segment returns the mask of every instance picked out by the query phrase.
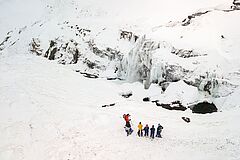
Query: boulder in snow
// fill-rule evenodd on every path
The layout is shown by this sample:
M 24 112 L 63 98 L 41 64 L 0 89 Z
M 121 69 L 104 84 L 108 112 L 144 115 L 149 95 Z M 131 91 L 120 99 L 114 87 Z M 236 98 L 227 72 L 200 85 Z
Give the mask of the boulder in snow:
M 93 74 L 82 72 L 79 73 L 82 74 L 84 77 L 96 79 L 96 78 L 100 78 L 98 77 L 100 76 Z
M 185 111 L 187 108 L 182 105 L 180 101 L 175 101 L 168 104 L 169 103 L 160 103 L 156 102 L 157 107 L 158 106 L 162 106 L 160 107 L 170 110 L 174 110 Z
M 133 91 L 128 91 L 130 92 L 120 93 L 120 94 L 122 97 L 127 98 L 131 97 L 133 95 L 132 92 Z
M 205 102 L 201 102 L 193 106 L 192 111 L 192 113 L 198 113 L 203 114 L 217 112 L 218 109 L 217 108 L 214 103 Z
M 182 117 L 183 120 L 188 123 L 190 122 L 190 118 L 186 117 Z
M 143 99 L 144 102 L 149 102 L 150 100 L 150 98 L 148 97 L 146 97 L 144 98 Z
M 113 103 L 106 105 L 102 105 L 103 108 L 108 107 L 116 106 L 115 105 L 115 103 Z

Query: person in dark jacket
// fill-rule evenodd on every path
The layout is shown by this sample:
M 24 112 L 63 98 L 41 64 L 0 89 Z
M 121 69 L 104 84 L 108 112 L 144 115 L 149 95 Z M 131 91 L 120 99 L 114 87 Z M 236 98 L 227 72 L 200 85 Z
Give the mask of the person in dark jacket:
M 153 124 L 150 130 L 150 138 L 153 138 L 154 140 L 155 130 L 154 126 Z
M 157 129 L 156 137 L 162 138 L 161 133 L 163 128 L 159 123 Z
M 144 136 L 147 137 L 149 136 L 149 127 L 147 123 L 146 125 L 143 130 L 144 130 Z
M 131 133 L 132 135 L 133 130 L 132 130 L 131 126 L 126 125 L 125 127 L 124 127 L 127 134 L 128 137 Z

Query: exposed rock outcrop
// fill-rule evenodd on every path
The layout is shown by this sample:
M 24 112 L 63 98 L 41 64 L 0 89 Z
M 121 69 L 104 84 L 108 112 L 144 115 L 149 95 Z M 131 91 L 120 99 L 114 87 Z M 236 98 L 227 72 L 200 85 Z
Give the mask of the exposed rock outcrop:
M 121 96 L 125 98 L 128 98 L 132 96 L 132 94 L 133 96 L 132 91 L 127 91 L 129 92 L 120 93 Z
M 197 17 L 201 16 L 210 12 L 212 11 L 208 10 L 203 12 L 198 12 L 188 16 L 187 18 L 182 21 L 182 26 L 186 26 L 190 24 L 191 24 L 192 19 L 196 18 Z
M 97 78 L 99 78 L 99 75 L 87 73 L 85 72 L 76 71 L 78 72 L 84 76 L 84 77 L 96 79 Z
M 149 102 L 150 100 L 150 98 L 148 97 L 146 97 L 144 98 L 143 99 L 144 102 Z
M 138 81 L 143 82 L 144 86 L 146 89 L 150 87 L 151 83 L 156 83 L 160 85 L 170 82 L 175 82 L 180 80 L 193 73 L 189 70 L 177 64 L 165 62 L 166 61 L 155 61 L 154 56 L 158 53 L 160 57 L 161 51 L 167 52 L 174 54 L 180 58 L 187 58 L 201 56 L 206 56 L 206 54 L 200 53 L 193 50 L 182 49 L 178 49 L 174 47 L 170 44 L 164 41 L 158 42 L 146 38 L 146 36 L 143 36 L 138 39 L 133 49 L 126 55 L 123 58 L 120 62 L 120 64 L 118 72 L 118 76 L 129 81 Z M 166 85 L 161 86 L 166 89 Z
M 139 36 L 136 35 L 132 32 L 128 31 L 120 30 L 120 39 L 124 39 L 130 41 L 136 42 L 138 40 Z
M 193 106 L 192 111 L 194 113 L 198 113 L 203 114 L 217 112 L 218 109 L 217 108 L 214 103 L 202 102 L 199 103 Z
M 171 53 L 172 53 L 179 56 L 180 57 L 185 58 L 196 57 L 201 56 L 205 56 L 208 54 L 202 54 L 198 53 L 193 50 L 187 50 L 181 49 L 177 49 L 174 47 L 172 47 L 172 49 Z
M 170 104 L 156 102 L 157 107 L 158 106 L 162 106 L 160 107 L 170 110 L 171 110 L 185 111 L 187 108 L 182 105 L 180 101 L 174 101 L 176 102 L 168 103 Z
M 4 45 L 7 41 L 8 43 L 8 41 L 11 37 L 12 36 L 9 36 L 5 37 L 5 38 L 0 44 L 0 51 L 1 51 L 5 48 Z
M 240 0 L 234 0 L 233 3 L 235 5 L 236 5 L 240 6 Z
M 183 120 L 188 123 L 190 122 L 190 118 L 186 117 L 182 117 Z
M 197 87 L 199 91 L 203 91 L 215 98 L 224 97 L 228 96 L 230 94 L 234 91 L 234 89 L 238 87 L 238 85 L 232 83 L 222 77 L 218 76 L 215 72 L 205 72 L 205 74 L 201 74 L 189 79 L 186 79 L 183 81 L 189 85 L 191 85 Z M 222 92 L 223 91 L 225 92 Z
M 100 57 L 104 58 L 105 57 L 109 57 L 107 58 L 111 61 L 116 59 L 117 60 L 121 60 L 123 55 L 122 56 L 122 52 L 121 54 L 120 51 L 113 49 L 109 47 L 108 47 L 105 49 L 99 49 L 96 44 L 95 44 L 93 40 L 87 42 L 90 49 L 94 54 Z
M 113 104 L 103 105 L 102 106 L 103 108 L 108 107 L 116 106 L 115 105 L 115 103 L 111 103 Z

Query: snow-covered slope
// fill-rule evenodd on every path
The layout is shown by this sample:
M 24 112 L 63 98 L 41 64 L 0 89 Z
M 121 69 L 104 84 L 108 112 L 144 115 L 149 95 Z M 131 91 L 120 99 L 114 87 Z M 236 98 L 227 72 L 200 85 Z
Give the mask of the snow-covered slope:
M 65 159 L 75 160 L 82 159 L 120 159 L 166 159 L 170 160 L 195 159 L 205 159 L 209 160 L 218 159 L 222 160 L 229 159 L 235 160 L 240 158 L 239 149 L 240 145 L 238 121 L 240 116 L 239 108 L 228 111 L 205 115 L 194 115 L 189 110 L 185 112 L 173 111 L 169 111 L 155 106 L 154 104 L 141 102 L 143 97 L 147 95 L 155 95 L 159 91 L 157 86 L 153 86 L 147 91 L 143 89 L 141 83 L 135 83 L 131 84 L 127 83 L 110 82 L 104 79 L 96 80 L 97 79 L 90 80 L 74 72 L 69 69 L 50 62 L 45 59 L 36 57 L 32 55 L 19 55 L 5 56 L 1 56 L 0 67 L 1 76 L 0 80 L 1 88 L 0 104 L 1 108 L 0 124 L 0 160 L 16 160 L 20 159 L 29 160 L 33 159 L 38 160 L 45 160 L 50 159 L 54 160 Z M 142 138 L 136 137 L 137 124 L 140 120 L 143 124 L 156 125 L 160 122 L 164 127 L 162 135 L 163 139 L 150 140 L 149 138 Z M 134 132 L 131 136 L 127 137 L 123 128 L 124 124 L 122 116 L 125 113 L 131 113 Z M 133 97 L 125 99 L 118 94 L 129 90 L 133 91 Z M 180 118 L 184 116 L 188 117 L 192 120 L 189 124 L 185 122 Z M 104 108 L 100 105 L 114 103 L 116 103 L 115 106 Z
M 0 151 L 0 159 L 6 160 L 29 159 L 50 160 L 65 159 L 196 159 L 240 159 L 239 149 L 240 145 L 238 121 L 239 121 L 240 65 L 240 34 L 239 30 L 240 4 L 239 0 L 204 0 L 200 1 L 188 0 L 173 0 L 169 1 L 161 0 L 124 0 L 118 1 L 102 0 L 0 0 Z M 125 112 L 132 115 L 133 127 L 135 131 L 139 120 L 144 124 L 155 125 L 160 122 L 164 126 L 163 139 L 151 141 L 146 138 L 139 138 L 134 135 L 126 137 L 123 128 L 124 124 L 122 116 Z M 202 101 L 213 102 L 217 107 L 219 112 L 205 115 L 195 115 L 188 109 L 184 112 L 166 110 L 151 103 L 141 102 L 144 97 L 149 97 L 158 104 L 179 101 L 185 108 Z M 125 99 L 120 95 L 126 93 L 133 93 L 132 97 Z M 190 117 L 191 121 L 188 125 L 180 117 Z M 116 104 L 106 108 L 101 105 Z

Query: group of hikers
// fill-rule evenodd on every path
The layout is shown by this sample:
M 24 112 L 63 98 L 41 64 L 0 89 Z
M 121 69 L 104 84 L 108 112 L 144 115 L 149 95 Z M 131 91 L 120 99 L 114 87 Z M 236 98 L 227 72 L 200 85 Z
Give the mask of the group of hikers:
M 162 138 L 161 134 L 163 127 L 160 123 L 158 125 L 156 130 L 153 124 L 151 128 L 150 129 L 147 123 L 143 129 L 143 126 L 141 122 L 139 122 L 138 127 L 138 131 L 137 133 L 139 137 L 143 137 L 143 130 L 144 132 L 144 136 L 147 137 L 149 136 L 149 128 L 150 130 L 150 138 L 154 139 L 154 137 Z M 128 114 L 124 114 L 123 117 L 126 123 L 125 127 L 124 127 L 128 137 L 131 133 L 132 135 L 133 129 L 131 127 L 130 120 L 131 122 L 130 115 Z M 156 137 L 155 134 L 155 129 L 156 131 Z

